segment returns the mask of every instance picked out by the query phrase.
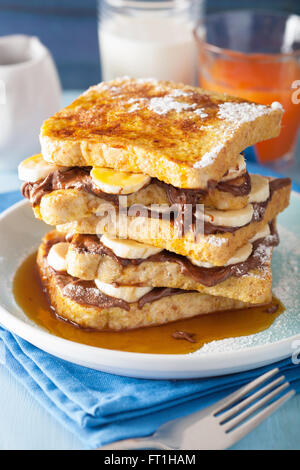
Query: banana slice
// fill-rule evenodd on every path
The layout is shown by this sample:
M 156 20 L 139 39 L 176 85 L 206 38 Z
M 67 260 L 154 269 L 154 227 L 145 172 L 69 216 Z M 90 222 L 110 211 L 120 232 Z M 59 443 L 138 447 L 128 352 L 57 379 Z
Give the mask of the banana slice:
M 133 240 L 123 239 L 119 239 L 113 238 L 108 235 L 102 235 L 101 241 L 104 245 L 112 250 L 117 257 L 128 259 L 145 259 L 152 255 L 156 254 L 163 250 L 162 248 L 157 248 L 150 245 L 137 242 Z
M 124 300 L 129 303 L 136 302 L 142 297 L 153 289 L 152 287 L 141 287 L 125 286 L 115 287 L 111 284 L 103 283 L 99 279 L 95 279 L 95 283 L 99 290 L 105 294 L 109 296 Z
M 64 242 L 60 242 L 53 245 L 49 251 L 47 259 L 48 264 L 55 270 L 58 271 L 66 271 L 67 268 L 66 263 L 66 258 L 68 250 L 69 244 L 70 243 Z
M 269 186 L 269 182 L 267 178 L 261 175 L 253 174 L 251 176 L 251 192 L 249 195 L 248 201 L 251 203 L 258 203 L 266 201 L 269 197 L 270 193 Z
M 247 243 L 237 250 L 231 258 L 225 264 L 225 266 L 227 266 L 243 262 L 247 260 L 251 254 L 253 249 L 252 243 L 248 242 Z
M 263 228 L 263 229 L 256 233 L 256 234 L 248 241 L 252 243 L 257 240 L 261 238 L 263 238 L 269 235 L 270 235 L 270 228 L 268 224 L 266 224 Z
M 43 158 L 41 154 L 37 154 L 24 160 L 19 164 L 18 169 L 18 176 L 21 181 L 34 183 L 42 179 L 46 178 L 49 174 L 53 172 L 58 168 L 56 165 L 46 162 Z
M 247 206 L 241 209 L 235 210 L 231 210 L 223 211 L 212 209 L 205 209 L 204 218 L 205 221 L 209 222 L 214 225 L 218 226 L 235 227 L 240 227 L 245 225 L 251 222 L 253 214 L 253 207 L 250 203 Z M 195 215 L 202 218 L 204 216 L 201 212 Z
M 133 173 L 120 171 L 116 171 L 112 169 L 96 167 L 93 168 L 90 174 L 95 185 L 105 193 L 114 194 L 130 194 L 135 192 L 142 188 L 151 181 L 151 177 L 143 174 L 137 173 L 138 174 Z
M 246 261 L 251 254 L 253 249 L 253 247 L 251 243 L 247 242 L 247 243 L 237 250 L 231 258 L 224 265 L 224 266 L 228 266 L 234 264 L 240 263 Z M 207 262 L 201 262 L 188 257 L 192 264 L 201 267 L 209 268 L 216 267 L 212 264 Z
M 221 180 L 223 182 L 236 178 L 246 172 L 246 163 L 243 155 L 241 154 L 240 154 L 237 159 L 235 166 L 229 169 L 227 173 Z

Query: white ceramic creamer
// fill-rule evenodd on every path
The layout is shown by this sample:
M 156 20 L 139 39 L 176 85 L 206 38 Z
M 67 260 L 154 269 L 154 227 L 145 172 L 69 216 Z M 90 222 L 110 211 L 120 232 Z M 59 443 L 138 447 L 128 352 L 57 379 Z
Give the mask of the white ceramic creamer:
M 47 118 L 59 110 L 61 103 L 61 88 L 57 72 L 52 58 L 48 50 L 37 38 L 23 35 L 0 36 L 0 170 L 8 170 L 15 169 L 20 161 L 29 156 L 40 151 L 39 140 L 39 133 L 42 122 Z

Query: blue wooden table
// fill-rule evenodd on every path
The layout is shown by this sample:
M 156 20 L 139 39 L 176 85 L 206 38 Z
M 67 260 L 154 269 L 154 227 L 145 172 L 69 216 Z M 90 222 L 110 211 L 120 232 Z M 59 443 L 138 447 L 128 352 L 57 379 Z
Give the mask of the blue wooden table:
M 57 422 L 30 395 L 7 371 L 4 366 L 0 364 L 0 449 L 79 449 L 83 447 L 81 442 Z M 273 415 L 264 422 L 255 430 L 234 446 L 234 449 L 300 449 L 300 395 L 294 397 Z M 15 172 L 0 175 L 0 192 L 19 188 L 19 183 Z M 295 165 L 291 168 L 286 170 L 285 174 L 292 175 L 294 179 L 300 183 L 300 145 L 298 145 L 298 157 Z M 63 98 L 63 106 L 71 101 L 80 92 L 66 92 Z

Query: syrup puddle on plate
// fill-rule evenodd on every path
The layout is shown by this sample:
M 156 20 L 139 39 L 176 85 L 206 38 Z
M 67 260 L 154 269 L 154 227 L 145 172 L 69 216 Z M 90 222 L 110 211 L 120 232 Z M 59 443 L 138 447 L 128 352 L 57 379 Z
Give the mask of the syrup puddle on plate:
M 54 335 L 71 341 L 102 348 L 130 352 L 161 354 L 185 354 L 193 352 L 201 348 L 206 343 L 227 338 L 246 336 L 263 331 L 270 327 L 276 318 L 284 311 L 284 307 L 279 300 L 273 297 L 271 304 L 261 307 L 221 312 L 200 316 L 155 327 L 149 327 L 135 330 L 119 332 L 100 332 L 82 329 L 57 318 L 50 306 L 47 297 L 43 291 L 36 266 L 36 252 L 23 262 L 16 273 L 13 285 L 13 292 L 17 303 L 31 320 Z

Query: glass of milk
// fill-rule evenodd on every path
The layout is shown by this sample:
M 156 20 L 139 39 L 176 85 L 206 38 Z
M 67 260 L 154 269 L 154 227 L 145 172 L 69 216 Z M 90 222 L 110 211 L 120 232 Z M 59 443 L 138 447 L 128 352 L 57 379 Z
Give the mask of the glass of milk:
M 193 34 L 195 23 L 201 18 L 203 9 L 203 0 L 171 0 L 167 1 L 151 0 L 99 0 L 99 40 L 102 68 L 102 79 L 107 81 L 124 75 L 136 78 L 154 78 L 164 80 L 171 80 L 188 84 L 195 84 L 196 79 L 195 68 L 195 48 Z

